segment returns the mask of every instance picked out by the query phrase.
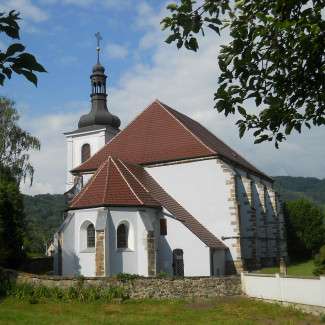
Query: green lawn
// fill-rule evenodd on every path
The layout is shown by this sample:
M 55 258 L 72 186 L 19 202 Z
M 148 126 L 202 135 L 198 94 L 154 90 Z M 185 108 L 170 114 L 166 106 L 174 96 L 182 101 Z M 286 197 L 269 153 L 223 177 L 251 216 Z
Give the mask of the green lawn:
M 121 304 L 101 304 L 59 303 L 52 302 L 33 304 L 18 301 L 13 298 L 7 298 L 0 302 L 0 324 L 26 324 L 30 325 L 37 324 L 93 324 L 97 325 L 102 324 L 148 324 L 152 325 L 161 324 L 193 324 L 197 325 L 220 324 L 236 324 L 240 325 L 253 324 L 289 324 L 293 325 L 300 324 L 321 324 L 320 318 L 302 313 L 291 308 L 282 307 L 276 304 L 266 303 L 241 297 L 229 297 L 203 302 L 165 301 L 150 300 L 142 301 L 128 301 Z
M 314 265 L 314 261 L 312 260 L 307 260 L 309 261 L 299 262 L 292 262 L 288 267 L 288 275 L 295 276 L 313 276 L 313 271 L 315 267 Z M 258 273 L 270 274 L 279 273 L 279 268 L 277 267 L 270 267 L 268 268 L 264 268 L 260 270 L 258 270 Z

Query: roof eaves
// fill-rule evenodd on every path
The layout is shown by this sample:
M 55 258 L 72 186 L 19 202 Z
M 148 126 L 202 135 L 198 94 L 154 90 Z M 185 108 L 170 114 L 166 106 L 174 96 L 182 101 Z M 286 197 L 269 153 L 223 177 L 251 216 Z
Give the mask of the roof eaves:
M 143 205 L 139 204 L 138 205 L 134 204 L 96 204 L 92 205 L 88 205 L 80 207 L 69 207 L 65 210 L 67 211 L 89 209 L 93 208 L 108 207 L 126 207 L 143 208 L 152 208 L 161 209 L 161 206 L 152 205 L 146 204 Z

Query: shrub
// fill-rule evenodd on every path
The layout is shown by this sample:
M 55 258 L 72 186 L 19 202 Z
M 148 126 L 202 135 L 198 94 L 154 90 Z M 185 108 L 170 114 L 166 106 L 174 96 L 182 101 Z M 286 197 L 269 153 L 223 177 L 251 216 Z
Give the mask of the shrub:
M 122 282 L 126 282 L 131 281 L 137 278 L 141 278 L 142 277 L 136 274 L 122 273 L 118 273 L 116 276 L 117 279 Z
M 160 272 L 157 274 L 157 278 L 168 278 L 169 276 L 170 275 L 166 272 Z
M 17 299 L 29 301 L 31 304 L 35 304 L 39 302 L 45 302 L 49 300 L 68 302 L 75 301 L 83 303 L 89 303 L 100 302 L 107 303 L 117 298 L 123 300 L 127 299 L 128 297 L 123 288 L 119 287 L 88 287 L 78 286 L 66 288 L 65 289 L 56 287 L 34 286 L 30 284 L 17 284 L 12 286 L 6 290 L 6 295 L 11 296 Z
M 318 206 L 312 202 L 306 199 L 298 199 L 298 200 L 286 202 L 283 207 L 286 226 L 288 251 L 290 257 L 296 259 L 309 258 L 319 251 L 320 247 L 325 244 L 325 237 L 324 214 L 323 210 Z
M 315 263 L 315 268 L 313 272 L 316 276 L 317 275 L 325 274 L 325 245 L 323 245 L 320 249 L 319 254 L 316 255 L 314 263 Z
M 320 318 L 320 322 L 323 323 L 325 323 L 325 314 L 321 314 Z

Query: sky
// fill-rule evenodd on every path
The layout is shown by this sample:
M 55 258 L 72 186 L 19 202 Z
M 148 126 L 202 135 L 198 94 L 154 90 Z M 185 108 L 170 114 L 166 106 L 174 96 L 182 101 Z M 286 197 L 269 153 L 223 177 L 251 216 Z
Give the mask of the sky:
M 105 66 L 108 77 L 108 106 L 110 111 L 121 118 L 123 128 L 150 103 L 157 98 L 163 102 L 197 120 L 260 169 L 271 176 L 279 175 L 325 177 L 325 152 L 324 148 L 325 128 L 304 129 L 304 135 L 292 134 L 278 151 L 271 143 L 255 144 L 251 132 L 239 140 L 237 128 L 234 124 L 237 116 L 225 117 L 214 110 L 213 94 L 216 89 L 219 72 L 217 61 L 217 56 L 221 45 L 229 42 L 229 37 L 226 33 L 218 37 L 212 33 L 207 33 L 206 37 L 200 41 L 200 50 L 196 53 L 165 44 L 166 32 L 161 31 L 160 20 L 167 15 L 166 1 L 151 0 L 0 0 L 0 11 L 15 9 L 21 12 L 21 42 L 27 46 L 27 51 L 33 53 L 44 66 L 49 73 L 39 75 L 39 83 L 37 88 L 19 76 L 15 76 L 0 89 L 0 95 L 9 97 L 15 101 L 21 116 L 20 125 L 41 140 L 41 152 L 31 152 L 31 159 L 35 169 L 34 181 L 31 188 L 28 183 L 22 185 L 22 192 L 32 195 L 43 193 L 61 193 L 65 191 L 66 166 L 66 147 L 64 133 L 76 129 L 79 117 L 90 109 L 90 75 L 92 66 L 96 63 L 96 41 L 94 35 L 98 30 L 103 37 L 101 56 L 101 63 Z M 0 49 L 5 47 L 11 41 L 1 34 Z

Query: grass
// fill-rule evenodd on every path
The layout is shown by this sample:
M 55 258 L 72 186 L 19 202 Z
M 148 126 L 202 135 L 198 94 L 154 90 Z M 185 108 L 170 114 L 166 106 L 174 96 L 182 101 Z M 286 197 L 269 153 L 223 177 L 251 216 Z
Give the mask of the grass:
M 288 275 L 295 276 L 313 276 L 313 271 L 315 267 L 314 262 L 313 260 L 307 260 L 309 261 L 299 262 L 292 262 L 288 267 L 287 272 L 288 270 Z M 279 273 L 279 268 L 277 267 L 267 267 L 269 268 L 264 268 L 258 271 L 258 273 L 270 274 Z
M 227 324 L 239 325 L 258 324 L 286 324 L 290 325 L 309 324 L 317 325 L 322 324 L 320 317 L 305 314 L 292 308 L 282 307 L 278 305 L 249 299 L 242 297 L 231 297 L 199 302 L 190 302 L 170 300 L 161 301 L 153 300 L 134 301 L 130 300 L 120 304 L 109 304 L 63 303 L 51 302 L 32 304 L 9 297 L 0 302 L 0 324 L 45 324 L 97 324 L 121 324 L 125 325 L 132 324 L 159 324 L 163 325 L 176 324 Z

